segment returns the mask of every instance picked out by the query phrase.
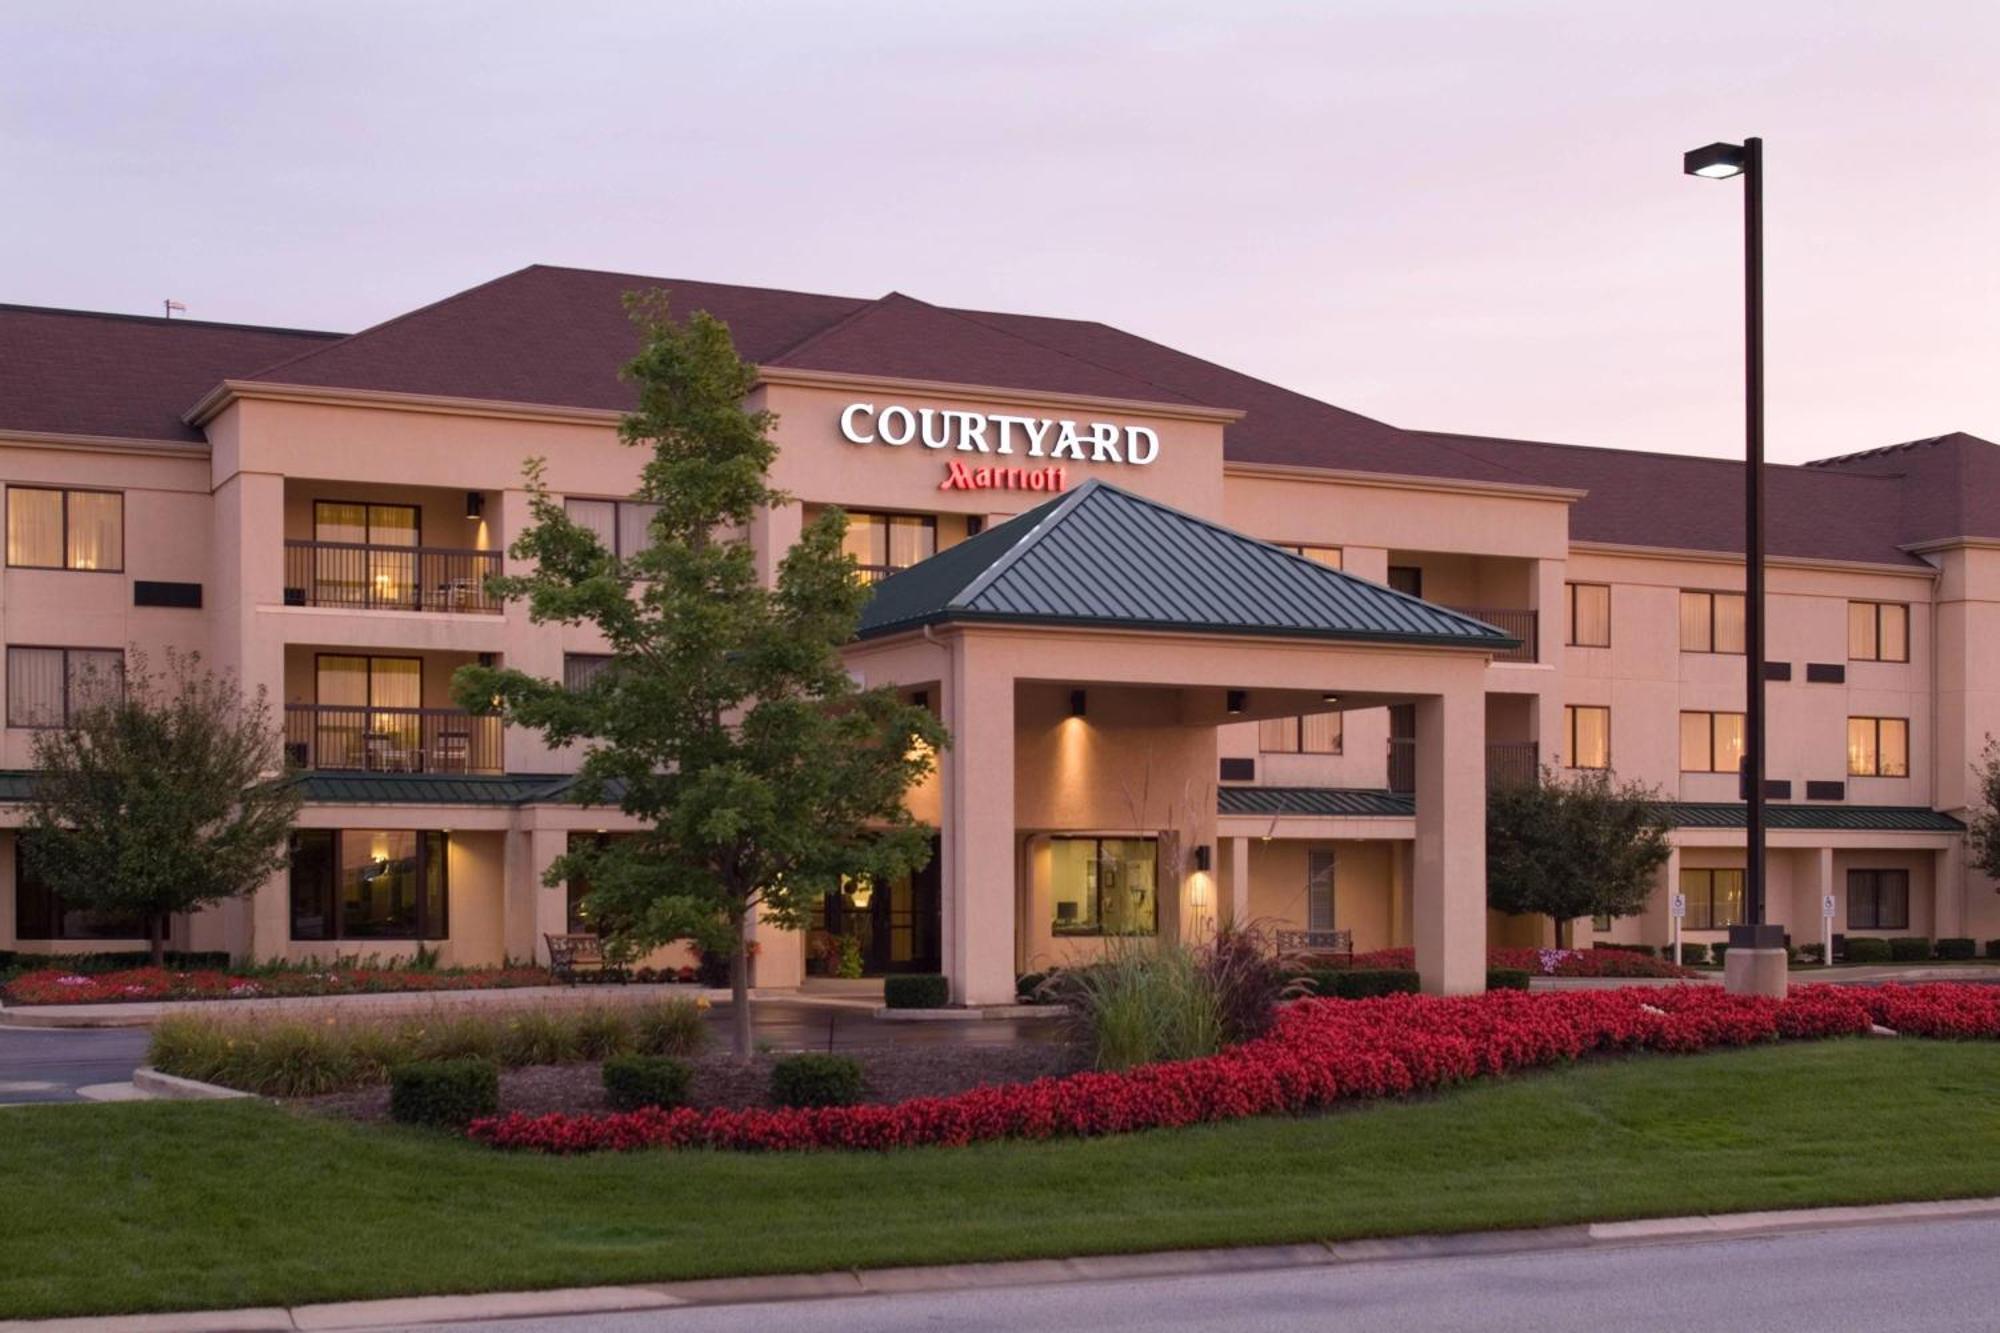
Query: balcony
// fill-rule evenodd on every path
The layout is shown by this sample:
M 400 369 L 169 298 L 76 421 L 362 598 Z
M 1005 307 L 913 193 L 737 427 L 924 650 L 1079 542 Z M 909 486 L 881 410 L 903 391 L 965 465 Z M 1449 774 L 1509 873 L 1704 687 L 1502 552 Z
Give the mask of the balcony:
M 285 605 L 361 610 L 424 611 L 498 615 L 504 605 L 486 591 L 487 580 L 501 572 L 502 552 L 489 550 L 337 542 L 293 539 L 285 541 Z
M 1531 783 L 1540 779 L 1539 748 L 1535 741 L 1488 742 L 1486 770 L 1488 787 Z M 1416 743 L 1414 738 L 1392 737 L 1388 743 L 1388 787 L 1392 792 L 1413 793 L 1416 788 Z
M 289 704 L 285 709 L 285 747 L 288 762 L 303 768 L 393 773 L 499 773 L 504 771 L 501 717 L 478 715 L 451 708 L 399 708 L 350 705 Z
M 1532 663 L 1537 660 L 1538 611 L 1531 609 L 1520 609 L 1451 605 L 1448 609 L 1476 618 L 1499 629 L 1520 641 L 1520 647 L 1494 655 L 1497 662 Z

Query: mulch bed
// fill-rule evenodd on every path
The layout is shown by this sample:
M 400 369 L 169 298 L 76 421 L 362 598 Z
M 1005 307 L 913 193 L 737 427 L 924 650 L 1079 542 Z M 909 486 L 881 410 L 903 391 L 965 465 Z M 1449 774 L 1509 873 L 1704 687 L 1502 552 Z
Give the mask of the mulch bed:
M 1085 1055 L 1075 1047 L 1056 1042 L 932 1043 L 846 1049 L 834 1053 L 858 1059 L 864 1071 L 866 1100 L 890 1104 L 916 1097 L 950 1095 L 988 1084 L 1017 1083 L 1074 1072 L 1085 1066 Z M 504 1069 L 500 1076 L 501 1111 L 589 1113 L 608 1112 L 598 1063 Z M 725 1052 L 694 1057 L 690 1104 L 700 1108 L 768 1106 L 771 1065 L 784 1053 L 755 1054 L 746 1065 Z M 369 1121 L 388 1119 L 388 1087 L 376 1087 L 303 1099 L 294 1104 L 309 1112 Z

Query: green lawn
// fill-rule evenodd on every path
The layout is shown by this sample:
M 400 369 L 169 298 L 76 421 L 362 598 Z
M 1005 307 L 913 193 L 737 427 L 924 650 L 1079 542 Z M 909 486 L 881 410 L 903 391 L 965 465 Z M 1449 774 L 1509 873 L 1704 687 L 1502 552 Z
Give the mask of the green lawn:
M 0 1315 L 29 1316 L 282 1303 L 426 1293 L 1539 1225 L 1643 1215 L 2000 1194 L 2000 1044 L 1846 1040 L 1684 1057 L 1635 1057 L 1470 1087 L 1426 1102 L 1387 1105 L 1308 1120 L 1264 1120 L 1106 1140 L 861 1155 L 766 1156 L 652 1153 L 565 1160 L 500 1154 L 449 1138 L 310 1120 L 258 1103 L 161 1103 L 0 1109 Z

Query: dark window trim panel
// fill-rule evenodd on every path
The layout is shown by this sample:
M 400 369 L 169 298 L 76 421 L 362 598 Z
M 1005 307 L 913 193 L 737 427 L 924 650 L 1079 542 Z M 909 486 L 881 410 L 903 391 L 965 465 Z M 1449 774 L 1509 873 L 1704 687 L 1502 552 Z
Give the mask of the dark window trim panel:
M 1845 664 L 1808 663 L 1806 667 L 1806 679 L 1808 683 L 1845 684 Z
M 1770 681 L 1787 682 L 1793 680 L 1793 667 L 1790 662 L 1782 661 L 1767 661 L 1765 665 L 1765 680 Z
M 1844 801 L 1845 795 L 1845 781 L 1818 781 L 1808 780 L 1805 786 L 1805 799 L 1812 801 Z
M 133 584 L 133 604 L 137 607 L 155 607 L 185 609 L 201 609 L 203 602 L 203 585 L 199 583 L 143 580 L 135 580 Z
M 1226 758 L 1220 758 L 1219 780 L 1235 782 L 1253 782 L 1256 776 L 1256 761 L 1252 758 Z

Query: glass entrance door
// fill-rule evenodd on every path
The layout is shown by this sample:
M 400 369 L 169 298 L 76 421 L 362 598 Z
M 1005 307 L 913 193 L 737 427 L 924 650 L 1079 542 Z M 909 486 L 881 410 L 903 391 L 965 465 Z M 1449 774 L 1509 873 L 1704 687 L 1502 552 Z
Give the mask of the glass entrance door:
M 934 837 L 932 858 L 922 871 L 886 884 L 849 883 L 841 892 L 828 894 L 813 915 L 809 936 L 808 967 L 815 975 L 838 976 L 858 966 L 861 975 L 935 972 L 941 969 L 941 857 Z

